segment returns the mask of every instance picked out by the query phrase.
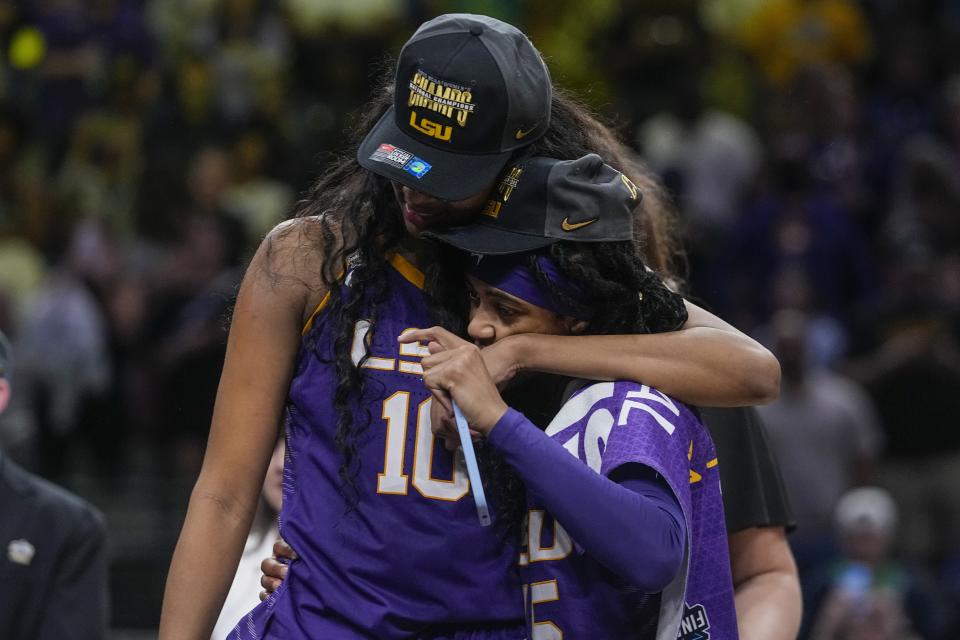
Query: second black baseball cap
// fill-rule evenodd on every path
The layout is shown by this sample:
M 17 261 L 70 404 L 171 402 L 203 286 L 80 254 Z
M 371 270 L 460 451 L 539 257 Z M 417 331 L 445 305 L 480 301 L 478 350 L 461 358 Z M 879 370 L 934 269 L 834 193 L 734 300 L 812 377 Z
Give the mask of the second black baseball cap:
M 552 92 L 549 73 L 539 53 L 521 31 L 508 24 L 489 17 L 469 14 L 445 14 L 423 24 L 402 48 L 396 71 L 394 103 L 363 140 L 356 155 L 363 168 L 438 198 L 458 201 L 490 187 L 514 151 L 541 138 L 549 126 Z
M 543 157 L 531 157 L 506 169 L 492 198 L 473 224 L 423 232 L 422 237 L 437 239 L 465 251 L 485 255 L 500 255 L 537 250 L 560 241 L 595 242 L 633 240 L 633 213 L 642 195 L 632 181 L 617 170 L 604 163 L 597 154 L 589 154 L 576 160 L 560 160 Z

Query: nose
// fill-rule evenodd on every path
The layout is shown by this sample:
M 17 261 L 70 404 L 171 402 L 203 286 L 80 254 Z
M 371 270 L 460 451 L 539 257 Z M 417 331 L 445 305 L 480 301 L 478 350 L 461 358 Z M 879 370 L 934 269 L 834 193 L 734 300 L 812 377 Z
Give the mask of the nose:
M 496 341 L 496 331 L 486 314 L 477 309 L 471 316 L 467 329 L 468 334 L 478 346 L 486 346 Z

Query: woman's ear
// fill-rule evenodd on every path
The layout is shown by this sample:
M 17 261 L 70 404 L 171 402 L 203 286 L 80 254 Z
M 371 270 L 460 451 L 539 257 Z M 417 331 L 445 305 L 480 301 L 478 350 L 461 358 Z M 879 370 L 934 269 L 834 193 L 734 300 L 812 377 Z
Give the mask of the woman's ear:
M 588 321 L 584 320 L 579 320 L 569 317 L 565 319 L 569 333 L 572 335 L 578 335 L 585 332 L 589 325 Z

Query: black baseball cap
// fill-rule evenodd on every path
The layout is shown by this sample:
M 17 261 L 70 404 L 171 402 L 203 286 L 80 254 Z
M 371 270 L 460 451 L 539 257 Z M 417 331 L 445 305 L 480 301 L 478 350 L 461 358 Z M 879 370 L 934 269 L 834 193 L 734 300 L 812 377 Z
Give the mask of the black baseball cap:
M 448 200 L 459 200 L 474 195 L 492 184 L 515 150 L 538 140 L 548 130 L 553 89 L 546 65 L 527 37 L 515 27 L 490 17 L 468 14 L 445 14 L 423 24 L 402 48 L 396 71 L 394 103 L 362 141 L 356 156 L 362 168 L 433 196 Z
M 504 172 L 492 199 L 488 201 L 481 215 L 470 225 L 423 232 L 422 237 L 434 238 L 468 252 L 486 255 L 500 255 L 537 250 L 560 241 L 597 242 L 633 240 L 633 212 L 641 197 L 639 190 L 626 176 L 603 162 L 597 154 L 590 154 L 575 160 L 560 160 L 543 157 L 532 157 L 508 167 Z

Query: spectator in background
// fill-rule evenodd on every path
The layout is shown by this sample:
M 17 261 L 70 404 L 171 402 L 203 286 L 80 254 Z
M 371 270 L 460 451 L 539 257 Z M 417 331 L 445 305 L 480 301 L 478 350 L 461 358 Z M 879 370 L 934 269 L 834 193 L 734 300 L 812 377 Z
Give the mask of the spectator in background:
M 887 240 L 897 256 L 916 256 L 930 254 L 940 256 L 954 252 L 960 247 L 960 216 L 956 215 L 960 207 L 960 73 L 948 80 L 943 90 L 942 135 L 918 134 L 905 142 L 893 193 L 894 203 L 887 221 Z
M 897 505 L 887 491 L 874 487 L 861 487 L 847 492 L 838 502 L 835 512 L 836 531 L 841 551 L 840 556 L 823 568 L 822 582 L 811 593 L 813 621 L 809 638 L 813 640 L 908 640 L 937 637 L 939 622 L 931 596 L 917 576 L 895 558 L 892 549 L 897 527 Z
M 187 199 L 181 219 L 220 216 L 223 212 L 224 199 L 234 181 L 229 154 L 219 146 L 207 145 L 197 151 L 192 160 L 186 177 Z
M 271 140 L 265 127 L 251 127 L 246 128 L 238 137 L 232 150 L 233 183 L 223 196 L 223 207 L 228 214 L 236 217 L 242 222 L 248 233 L 248 246 L 254 250 L 268 231 L 285 218 L 294 198 L 293 190 L 286 184 L 266 175 L 266 167 L 270 165 Z
M 242 264 L 247 235 L 240 221 L 224 216 L 191 217 L 185 221 L 181 239 L 159 284 L 159 288 L 151 304 L 152 325 L 148 330 L 148 340 L 151 345 L 158 393 L 156 408 L 161 417 L 161 439 L 172 439 L 175 468 L 189 476 L 199 470 L 202 445 L 208 432 L 226 347 L 226 331 L 229 311 L 242 275 Z
M 960 493 L 957 489 L 957 480 L 960 475 L 960 433 L 953 418 L 960 415 L 960 348 L 951 321 L 941 302 L 930 296 L 947 288 L 939 286 L 936 270 L 939 264 L 928 261 L 901 266 L 894 278 L 895 287 L 900 289 L 897 311 L 884 322 L 885 339 L 877 349 L 850 364 L 849 372 L 864 385 L 876 404 L 887 442 L 883 464 L 878 468 L 877 483 L 891 491 L 903 513 L 899 547 L 907 559 L 940 562 L 946 554 L 960 552 Z
M 773 297 L 776 309 L 797 311 L 803 315 L 806 329 L 806 364 L 812 370 L 835 369 L 847 354 L 849 335 L 842 323 L 833 315 L 813 310 L 814 294 L 807 276 L 802 269 L 792 266 L 781 271 L 775 280 Z M 771 321 L 759 326 L 754 332 L 754 337 L 769 349 L 773 349 L 776 339 L 775 315 Z
M 673 109 L 658 113 L 640 125 L 636 136 L 642 156 L 663 179 L 678 200 L 695 289 L 702 292 L 714 291 L 722 287 L 722 274 L 713 267 L 724 260 L 721 253 L 729 241 L 727 237 L 739 218 L 743 202 L 760 169 L 764 153 L 759 137 L 749 124 L 734 115 L 705 105 L 699 73 L 688 71 L 685 80 L 676 81 L 683 90 Z
M 658 114 L 641 124 L 638 130 L 638 140 L 643 157 L 658 174 L 664 176 L 669 187 L 678 195 L 685 222 L 697 240 L 732 225 L 738 216 L 743 196 L 759 171 L 764 152 L 759 137 L 749 124 L 735 116 L 706 105 L 701 94 L 699 74 L 689 73 L 676 109 Z
M 217 7 L 213 22 L 212 63 L 218 108 L 230 124 L 238 124 L 248 121 L 261 111 L 261 101 L 273 93 L 275 83 L 283 79 L 289 62 L 290 38 L 286 25 L 281 18 L 274 3 L 257 0 L 222 0 Z
M 108 613 L 106 531 L 102 516 L 92 507 L 77 497 L 22 469 L 0 453 L 0 553 L 5 554 L 0 560 L 0 636 L 5 640 L 102 640 L 106 638 Z M 11 399 L 11 382 L 9 378 L 11 355 L 7 339 L 0 332 L 0 415 Z
M 108 332 L 104 311 L 91 286 L 92 278 L 110 253 L 102 237 L 90 226 L 78 224 L 64 241 L 65 247 L 55 255 L 51 269 L 40 288 L 27 305 L 19 335 L 19 357 L 23 374 L 21 391 L 37 420 L 41 465 L 45 477 L 59 477 L 68 470 L 73 439 L 84 421 L 85 413 L 101 401 L 112 383 L 112 373 L 108 347 Z
M 104 219 L 117 232 L 127 236 L 134 231 L 133 207 L 142 170 L 142 116 L 144 87 L 143 71 L 128 60 L 108 65 L 106 104 L 99 108 L 87 110 L 77 121 L 65 160 L 58 177 L 60 198 L 71 203 L 71 216 L 94 217 Z
M 871 190 L 868 181 L 871 167 L 869 162 L 870 150 L 864 139 L 860 100 L 857 95 L 852 72 L 842 65 L 823 65 L 807 68 L 798 74 L 794 89 L 781 98 L 805 104 L 797 112 L 804 135 L 805 156 L 815 188 L 825 188 L 835 195 L 842 207 L 861 227 L 874 225 L 876 195 Z
M 28 113 L 5 100 L 0 105 L 0 234 L 19 234 L 39 244 L 42 239 L 50 219 L 50 199 L 46 193 L 43 155 L 35 141 L 32 123 Z
M 774 0 L 760 5 L 757 11 L 745 21 L 741 34 L 742 44 L 750 52 L 769 83 L 781 87 L 786 86 L 801 67 L 822 63 L 833 63 L 849 66 L 855 66 L 865 61 L 871 49 L 870 36 L 865 19 L 855 0 Z
M 864 115 L 871 141 L 872 189 L 882 197 L 890 194 L 891 187 L 897 183 L 902 146 L 909 138 L 918 134 L 931 133 L 934 129 L 938 89 L 936 71 L 937 63 L 936 48 L 931 46 L 931 29 L 921 27 L 912 17 L 894 16 L 887 28 L 893 31 L 885 39 L 885 46 L 877 51 L 877 79 L 864 90 Z M 894 2 L 900 12 L 910 13 L 910 7 L 921 3 Z
M 810 302 L 812 311 L 828 313 L 839 319 L 851 318 L 874 299 L 877 287 L 877 275 L 865 234 L 830 187 L 813 181 L 807 154 L 807 132 L 783 132 L 773 140 L 772 182 L 748 203 L 741 218 L 728 236 L 722 264 L 731 318 L 738 318 L 743 326 L 754 326 L 772 316 L 778 278 L 784 271 L 798 269 L 809 281 L 814 297 Z
M 880 433 L 873 407 L 866 394 L 851 381 L 829 371 L 812 369 L 807 360 L 807 319 L 797 311 L 783 311 L 773 321 L 776 343 L 773 349 L 782 364 L 781 397 L 772 404 L 757 408 L 768 428 L 772 447 L 780 461 L 783 476 L 798 525 L 791 541 L 801 574 L 831 550 L 833 509 L 843 492 L 865 480 L 880 451 Z

